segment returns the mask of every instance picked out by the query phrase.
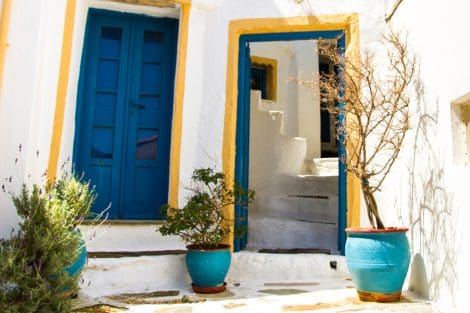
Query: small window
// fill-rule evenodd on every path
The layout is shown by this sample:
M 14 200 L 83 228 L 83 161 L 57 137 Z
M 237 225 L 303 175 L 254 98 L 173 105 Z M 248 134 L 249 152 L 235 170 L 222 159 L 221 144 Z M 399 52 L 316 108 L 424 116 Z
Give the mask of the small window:
M 257 90 L 261 90 L 261 97 L 265 100 L 276 101 L 277 91 L 277 60 L 275 59 L 268 58 L 256 56 L 251 56 L 251 70 L 250 81 L 251 89 Z
M 470 92 L 451 102 L 451 115 L 453 147 L 453 153 L 454 163 L 457 165 L 465 166 L 469 164 L 470 158 Z

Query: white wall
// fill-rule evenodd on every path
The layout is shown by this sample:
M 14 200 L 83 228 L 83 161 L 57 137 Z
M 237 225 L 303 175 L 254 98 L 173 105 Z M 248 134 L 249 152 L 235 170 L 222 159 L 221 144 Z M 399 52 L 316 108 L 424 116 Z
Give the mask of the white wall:
M 21 183 L 39 182 L 41 174 L 46 170 L 50 144 L 52 120 L 54 108 L 59 56 L 61 44 L 62 29 L 56 26 L 63 24 L 64 1 L 37 1 L 17 0 L 12 3 L 3 82 L 0 99 L 0 149 L 1 153 L 0 174 L 3 185 L 5 177 L 12 177 L 13 183 L 5 183 L 7 190 L 18 190 Z M 17 219 L 16 214 L 7 194 L 2 192 L 0 196 L 0 237 L 6 236 L 15 224 Z M 22 153 L 17 147 L 22 144 Z M 35 155 L 39 150 L 39 158 Z M 15 165 L 15 158 L 19 159 Z
M 293 84 L 296 89 L 299 108 L 298 109 L 299 137 L 306 138 L 307 146 L 306 159 L 313 160 L 311 159 L 321 157 L 321 139 L 320 132 L 321 128 L 320 109 L 320 102 L 318 88 L 315 90 L 299 84 Z M 318 70 L 319 62 L 317 50 L 317 42 L 308 40 L 306 41 L 296 41 L 292 42 L 295 48 L 292 57 L 292 63 L 298 65 L 292 69 L 296 70 L 295 77 L 300 80 L 310 80 L 318 75 Z
M 284 114 L 283 132 L 288 136 L 305 138 L 307 142 L 307 152 L 305 156 L 308 160 L 321 156 L 320 119 L 320 103 L 318 93 L 291 80 L 293 79 L 310 80 L 318 74 L 318 54 L 316 50 L 317 45 L 315 41 L 309 40 L 301 40 L 299 41 L 255 42 L 250 44 L 251 55 L 265 57 L 278 60 L 277 87 L 277 100 L 264 107 L 273 111 L 282 111 Z
M 470 263 L 470 249 L 466 241 L 470 236 L 470 229 L 467 224 L 470 217 L 468 198 L 470 182 L 470 166 L 455 165 L 452 154 L 454 144 L 463 144 L 452 139 L 451 102 L 470 91 L 470 61 L 468 54 L 470 43 L 462 38 L 468 37 L 468 15 L 470 11 L 470 2 L 463 0 L 451 1 L 434 1 L 432 5 L 424 5 L 416 1 L 404 1 L 392 21 L 397 28 L 408 32 L 410 46 L 419 54 L 421 61 L 421 76 L 423 80 L 425 94 L 421 103 L 414 102 L 413 128 L 408 135 L 408 143 L 402 155 L 400 163 L 395 166 L 394 171 L 387 181 L 379 200 L 387 209 L 386 220 L 390 223 L 394 222 L 410 226 L 409 236 L 414 260 L 412 267 L 410 285 L 414 288 L 445 306 L 456 307 L 462 312 L 467 311 L 468 296 L 470 292 L 470 273 L 467 268 Z

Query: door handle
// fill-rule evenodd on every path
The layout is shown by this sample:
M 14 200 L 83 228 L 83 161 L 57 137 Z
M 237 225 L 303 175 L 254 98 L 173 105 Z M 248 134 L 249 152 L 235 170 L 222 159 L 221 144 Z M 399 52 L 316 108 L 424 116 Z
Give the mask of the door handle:
M 145 107 L 145 105 L 140 103 L 131 101 L 130 104 L 131 107 L 139 109 L 144 109 Z

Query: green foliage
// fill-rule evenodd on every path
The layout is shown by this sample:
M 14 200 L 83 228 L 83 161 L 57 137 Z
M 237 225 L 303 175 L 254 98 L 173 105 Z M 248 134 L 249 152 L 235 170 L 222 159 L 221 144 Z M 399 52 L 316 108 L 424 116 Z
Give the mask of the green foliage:
M 79 276 L 70 277 L 65 270 L 70 265 L 77 259 L 80 247 L 82 243 L 76 227 L 89 213 L 92 204 L 95 198 L 94 190 L 89 188 L 88 184 L 73 176 L 64 174 L 60 179 L 43 189 L 34 184 L 30 190 L 24 183 L 18 194 L 11 194 L 11 198 L 21 220 L 18 231 L 12 232 L 11 239 L 0 241 L 0 312 L 12 313 L 47 312 L 69 312 L 71 308 L 71 301 L 69 295 L 77 292 Z
M 157 230 L 163 235 L 179 235 L 186 243 L 208 249 L 214 248 L 220 245 L 227 237 L 231 231 L 231 222 L 236 222 L 227 219 L 224 215 L 224 208 L 234 204 L 246 207 L 254 200 L 254 191 L 250 190 L 244 190 L 239 184 L 235 183 L 232 188 L 228 188 L 224 173 L 218 172 L 214 172 L 211 168 L 195 169 L 192 176 L 195 186 L 189 189 L 192 193 L 186 204 L 183 208 L 176 208 L 166 205 L 162 207 L 162 212 L 166 219 L 165 223 Z M 237 228 L 235 232 L 235 236 L 241 236 L 247 229 Z

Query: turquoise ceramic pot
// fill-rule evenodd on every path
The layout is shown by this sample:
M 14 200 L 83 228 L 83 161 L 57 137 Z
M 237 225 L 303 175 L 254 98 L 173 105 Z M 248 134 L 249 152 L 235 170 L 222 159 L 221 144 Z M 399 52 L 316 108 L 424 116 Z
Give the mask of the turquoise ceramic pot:
M 80 240 L 80 249 L 78 258 L 69 266 L 66 268 L 66 272 L 71 276 L 80 275 L 80 274 L 84 267 L 86 263 L 87 257 L 87 252 L 85 244 L 83 240 Z
M 221 245 L 218 249 L 210 250 L 203 250 L 190 245 L 186 255 L 186 264 L 193 283 L 193 288 L 195 287 L 210 288 L 223 286 L 225 278 L 228 272 L 231 260 L 231 255 L 230 246 L 226 245 Z
M 410 257 L 409 244 L 406 236 L 407 228 L 388 228 L 380 230 L 365 228 L 350 228 L 345 230 L 348 235 L 345 250 L 346 260 L 348 268 L 356 285 L 359 296 L 362 301 L 392 302 L 400 299 L 403 285 L 408 269 L 410 261 Z

